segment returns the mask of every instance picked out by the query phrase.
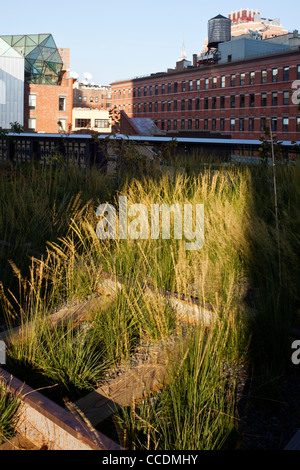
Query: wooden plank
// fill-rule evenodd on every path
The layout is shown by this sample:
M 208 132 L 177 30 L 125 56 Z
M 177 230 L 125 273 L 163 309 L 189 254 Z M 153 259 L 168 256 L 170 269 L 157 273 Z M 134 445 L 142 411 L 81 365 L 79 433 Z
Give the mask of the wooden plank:
M 211 325 L 216 319 L 216 312 L 201 305 L 198 299 L 189 298 L 189 299 L 182 298 L 177 294 L 161 289 L 154 288 L 142 282 L 139 286 L 144 292 L 149 301 L 155 302 L 160 301 L 164 303 L 169 303 L 174 310 L 181 321 L 193 324 L 202 324 L 206 326 Z M 102 278 L 98 285 L 99 290 L 102 294 L 115 296 L 119 290 L 123 289 L 125 285 L 134 286 L 138 286 L 138 284 L 121 277 L 114 277 L 106 273 L 104 273 Z
M 138 402 L 151 392 L 156 392 L 167 383 L 167 367 L 172 362 L 176 363 L 179 349 L 178 344 L 174 344 L 164 349 L 152 352 L 148 361 L 133 368 L 127 370 L 120 376 L 114 379 L 109 380 L 96 390 L 75 402 L 76 407 L 80 409 L 91 423 L 94 427 L 99 424 L 113 414 L 122 407 L 130 406 L 133 402 Z
M 99 295 L 72 307 L 68 308 L 64 308 L 50 315 L 49 316 L 49 323 L 51 327 L 60 324 L 67 324 L 71 321 L 73 322 L 74 326 L 82 321 L 91 319 L 92 312 L 99 308 L 103 308 L 106 304 L 112 300 L 112 298 L 108 296 Z M 25 324 L 0 333 L 0 339 L 7 343 L 12 342 L 22 343 L 30 332 L 35 328 L 36 322 L 32 321 Z
M 0 451 L 3 450 L 40 450 L 40 448 L 38 447 L 32 442 L 21 434 L 17 434 L 16 436 L 8 441 L 1 445 L 0 446 Z
M 16 426 L 17 431 L 40 448 L 46 446 L 48 450 L 122 450 L 120 446 L 103 434 L 93 429 L 86 420 L 80 418 L 64 408 L 63 408 L 30 387 L 3 369 L 0 369 L 0 378 L 6 382 L 8 392 L 18 397 L 21 403 L 18 415 L 18 422 Z
M 163 386 L 166 376 L 166 368 L 162 365 L 142 365 L 127 371 L 119 377 L 113 380 L 75 402 L 75 404 L 84 414 L 94 427 L 113 414 L 123 406 L 130 406 L 133 401 L 138 401 L 144 398 L 149 391 L 155 391 Z

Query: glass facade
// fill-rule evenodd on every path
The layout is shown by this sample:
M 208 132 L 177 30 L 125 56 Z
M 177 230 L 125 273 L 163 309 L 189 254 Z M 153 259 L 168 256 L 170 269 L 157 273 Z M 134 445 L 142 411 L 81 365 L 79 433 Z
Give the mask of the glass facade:
M 61 78 L 61 74 L 63 66 L 63 62 L 53 38 L 51 34 L 39 34 L 35 35 L 24 35 L 0 36 L 1 42 L 1 48 L 0 55 L 5 56 L 10 56 L 16 53 L 25 58 L 25 83 L 36 84 L 44 84 L 55 85 L 59 84 Z

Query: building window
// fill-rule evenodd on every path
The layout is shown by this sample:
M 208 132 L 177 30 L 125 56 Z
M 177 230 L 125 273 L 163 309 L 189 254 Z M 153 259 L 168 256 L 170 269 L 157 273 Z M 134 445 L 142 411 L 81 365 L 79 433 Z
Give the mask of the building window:
M 177 104 L 177 100 L 174 100 L 174 104 L 173 105 L 174 111 L 177 111 L 178 107 Z
M 192 91 L 193 89 L 193 80 L 189 80 L 189 91 Z
M 181 121 L 181 129 L 184 130 L 185 128 L 185 121 L 183 118 Z
M 195 130 L 199 130 L 199 119 L 195 119 Z M 299 126 L 300 124 L 300 119 L 299 121 Z
M 147 113 L 147 103 L 144 103 L 143 110 L 144 113 Z
M 212 120 L 212 131 L 216 131 L 216 120 L 214 117 Z
M 167 120 L 167 131 L 170 131 L 171 129 L 171 121 L 169 120 Z
M 165 84 L 162 84 L 161 87 L 161 93 L 164 94 L 165 94 Z
M 262 117 L 260 121 L 260 130 L 264 132 L 265 132 L 267 126 L 267 122 L 265 117 Z
M 208 90 L 209 88 L 209 78 L 205 78 L 205 90 Z
M 214 95 L 212 98 L 212 109 L 216 109 L 217 105 L 217 99 Z
M 208 119 L 204 119 L 204 130 L 208 130 Z
M 226 78 L 223 74 L 223 76 L 221 76 L 221 88 L 225 88 L 226 82 Z
M 176 130 L 177 130 L 177 120 L 174 120 L 173 123 L 173 129 Z
M 196 90 L 199 91 L 200 89 L 200 79 L 197 79 L 196 82 Z
M 188 102 L 188 110 L 192 110 L 192 99 L 189 99 Z
M 250 73 L 250 85 L 254 85 L 255 83 L 255 72 L 253 71 L 251 72 Z
M 231 74 L 231 87 L 235 87 L 236 85 L 236 74 Z
M 240 107 L 243 108 L 245 107 L 245 95 L 240 95 Z
M 158 95 L 158 85 L 155 85 L 155 95 Z
M 271 121 L 271 128 L 273 132 L 277 132 L 277 118 L 272 118 Z
M 240 76 L 240 85 L 243 86 L 245 85 L 245 73 L 241 73 Z
M 144 96 L 147 96 L 147 86 L 144 86 Z M 124 95 L 123 97 L 125 97 Z
M 149 95 L 152 96 L 153 90 L 152 92 L 153 88 L 151 84 L 149 87 Z
M 185 99 L 181 100 L 181 110 L 185 110 L 185 100 L 183 100 Z
M 131 89 L 128 89 L 128 98 L 131 98 Z M 108 99 L 109 99 L 108 95 L 107 98 Z
M 176 82 L 174 82 L 174 93 L 177 93 L 178 91 L 178 83 Z
M 283 118 L 283 124 L 282 131 L 284 132 L 288 132 L 289 128 L 289 118 Z
M 133 88 L 133 97 L 136 97 L 136 90 L 137 89 Z M 116 95 L 116 92 L 115 93 Z M 115 97 L 116 99 L 116 96 Z
M 31 110 L 35 110 L 36 108 L 36 95 L 34 94 L 29 94 L 29 109 Z
M 87 101 L 87 97 L 85 95 L 83 98 L 84 103 L 85 102 Z
M 165 110 L 165 103 L 163 100 L 161 103 L 161 111 L 164 112 Z
M 225 129 L 225 120 L 226 119 L 222 118 L 220 120 L 220 130 L 222 133 Z
M 224 109 L 225 107 L 225 97 L 223 94 L 220 98 L 220 108 Z
M 277 82 L 278 80 L 278 68 L 274 68 L 273 70 L 272 68 L 272 82 Z
M 164 130 L 165 126 L 164 120 L 162 120 L 161 123 L 161 130 Z
M 239 121 L 239 129 L 241 132 L 244 131 L 244 118 L 240 118 Z
M 213 86 L 212 84 L 214 90 L 215 89 L 217 88 L 217 78 L 215 75 L 213 78 Z
M 188 129 L 191 130 L 192 130 L 192 119 L 188 119 Z
M 58 130 L 59 132 L 63 132 L 66 131 L 66 119 L 59 119 L 58 124 Z
M 283 72 L 283 81 L 289 81 L 289 67 L 284 67 Z
M 300 117 L 297 117 L 296 124 L 296 131 L 299 132 L 300 132 Z
M 82 96 L 80 96 L 82 95 L 78 96 L 78 101 L 81 102 L 82 102 Z
M 249 103 L 250 107 L 254 107 L 255 105 L 255 94 L 250 94 L 249 97 Z
M 198 98 L 196 98 L 195 103 L 195 110 L 199 110 L 200 108 L 200 99 Z
M 277 106 L 278 104 L 278 94 L 277 92 L 273 92 L 272 95 L 272 106 Z
M 168 111 L 170 112 L 171 110 L 171 102 L 169 99 L 167 106 Z
M 95 119 L 95 128 L 109 128 L 109 120 L 105 119 Z
M 231 108 L 235 108 L 236 103 L 236 99 L 235 95 L 231 95 Z
M 34 131 L 36 131 L 36 118 L 29 118 L 28 122 L 28 126 L 29 130 Z
M 283 94 L 283 105 L 289 105 L 290 101 L 290 95 L 289 91 L 284 91 Z
M 155 112 L 158 112 L 158 102 L 155 102 L 154 106 Z
M 267 83 L 267 70 L 262 70 L 261 75 L 261 83 L 263 84 Z
M 66 109 L 66 97 L 59 97 L 59 111 L 65 111 Z
M 141 97 L 141 87 L 138 87 L 138 97 Z
M 182 81 L 181 84 L 181 91 L 184 92 L 186 91 L 185 81 Z
M 261 105 L 262 107 L 266 107 L 267 105 L 267 93 L 262 93 L 261 96 Z
M 97 97 L 95 98 L 95 102 L 99 103 L 97 102 L 99 102 L 99 98 Z
M 250 132 L 254 131 L 254 118 L 249 118 L 249 130 Z
M 75 119 L 75 127 L 78 128 L 87 128 L 91 126 L 91 121 L 90 119 L 86 119 L 78 118 L 80 119 Z
M 209 108 L 209 104 L 208 97 L 205 97 L 204 100 L 204 109 L 208 110 L 207 109 Z
M 231 131 L 235 131 L 235 119 L 232 118 L 230 121 L 230 129 Z
M 170 94 L 172 92 L 171 87 L 171 83 L 168 83 L 168 93 Z
M 152 102 L 149 102 L 149 113 L 153 112 L 152 111 Z
M 93 97 L 90 97 L 90 102 L 93 102 Z
M 298 65 L 297 68 L 297 79 L 300 80 L 300 65 Z

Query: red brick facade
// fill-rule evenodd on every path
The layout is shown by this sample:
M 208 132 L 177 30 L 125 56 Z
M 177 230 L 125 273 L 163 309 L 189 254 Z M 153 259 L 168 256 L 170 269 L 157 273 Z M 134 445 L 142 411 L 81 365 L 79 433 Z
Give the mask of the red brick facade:
M 73 79 L 63 79 L 60 85 L 25 84 L 24 99 L 24 122 L 25 132 L 31 132 L 33 131 L 47 133 L 56 133 L 62 130 L 68 130 L 72 124 L 73 90 Z M 58 126 L 60 121 L 62 127 Z
M 110 87 L 106 86 L 101 86 L 85 85 L 79 84 L 74 88 L 73 95 L 73 104 L 74 108 L 79 108 L 77 107 L 86 108 L 104 110 L 111 108 L 111 92 Z
M 112 83 L 112 105 L 125 112 L 131 117 L 151 117 L 160 129 L 169 132 L 191 131 L 196 132 L 207 132 L 228 135 L 237 139 L 257 139 L 263 134 L 262 127 L 263 119 L 272 124 L 274 132 L 279 140 L 300 140 L 300 112 L 297 105 L 293 103 L 291 93 L 293 82 L 300 79 L 300 52 L 289 52 L 282 54 L 272 55 L 238 62 L 221 64 L 208 64 L 197 67 L 190 67 L 182 71 L 174 70 L 137 79 Z

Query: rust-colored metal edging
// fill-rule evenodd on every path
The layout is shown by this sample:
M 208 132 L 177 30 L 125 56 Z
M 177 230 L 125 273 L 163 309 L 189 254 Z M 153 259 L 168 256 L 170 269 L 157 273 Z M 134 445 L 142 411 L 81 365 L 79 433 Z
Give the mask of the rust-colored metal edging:
M 115 451 L 123 449 L 119 445 L 103 434 L 99 432 L 82 420 L 77 419 L 72 413 L 53 402 L 49 399 L 33 389 L 0 367 L 0 378 L 6 382 L 8 392 L 18 397 L 21 402 L 17 427 L 17 431 L 23 436 L 40 448 L 46 448 L 49 450 L 103 450 Z

